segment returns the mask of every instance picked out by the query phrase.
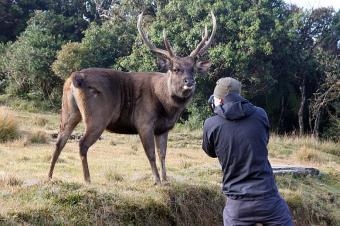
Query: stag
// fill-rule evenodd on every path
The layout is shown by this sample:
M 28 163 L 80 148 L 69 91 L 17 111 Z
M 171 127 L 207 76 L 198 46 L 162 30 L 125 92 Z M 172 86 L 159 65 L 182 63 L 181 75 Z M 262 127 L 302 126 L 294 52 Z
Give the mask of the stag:
M 155 180 L 155 184 L 162 184 L 156 164 L 155 151 L 156 146 L 162 169 L 162 181 L 167 181 L 165 161 L 169 129 L 173 128 L 181 113 L 192 98 L 195 88 L 194 71 L 205 72 L 211 65 L 210 61 L 197 62 L 197 58 L 205 52 L 209 47 L 216 31 L 216 18 L 211 11 L 213 28 L 209 39 L 206 26 L 205 33 L 200 42 L 190 55 L 185 57 L 176 56 L 172 49 L 163 30 L 163 39 L 166 50 L 155 47 L 141 28 L 143 14 L 139 14 L 137 25 L 138 31 L 147 47 L 155 53 L 168 61 L 168 69 L 167 73 L 151 72 L 125 72 L 100 68 L 90 68 L 75 72 L 65 81 L 63 89 L 60 129 L 51 162 L 48 176 L 51 180 L 56 162 L 62 150 L 75 127 L 82 119 L 85 124 L 85 132 L 79 143 L 80 154 L 85 182 L 90 182 L 90 176 L 87 159 L 87 153 L 89 149 L 98 139 L 105 129 L 110 132 L 125 134 L 138 134 L 150 164 Z

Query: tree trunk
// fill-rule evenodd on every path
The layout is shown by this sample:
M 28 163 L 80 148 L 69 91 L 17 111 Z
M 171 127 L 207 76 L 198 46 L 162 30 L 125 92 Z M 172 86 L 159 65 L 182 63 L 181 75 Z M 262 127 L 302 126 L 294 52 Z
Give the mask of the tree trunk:
M 315 138 L 319 138 L 320 132 L 319 134 L 320 123 L 321 113 L 321 109 L 318 109 L 320 110 L 316 113 L 315 118 L 313 131 L 313 135 Z
M 283 125 L 284 119 L 283 117 L 285 112 L 285 97 L 283 94 L 281 101 L 281 109 L 279 118 L 278 123 L 278 132 L 280 133 L 284 131 Z
M 306 90 L 305 83 L 305 78 L 303 78 L 302 83 L 300 86 L 301 97 L 300 106 L 298 113 L 299 130 L 299 134 L 300 136 L 304 134 L 304 112 L 306 100 L 306 95 L 305 88 Z

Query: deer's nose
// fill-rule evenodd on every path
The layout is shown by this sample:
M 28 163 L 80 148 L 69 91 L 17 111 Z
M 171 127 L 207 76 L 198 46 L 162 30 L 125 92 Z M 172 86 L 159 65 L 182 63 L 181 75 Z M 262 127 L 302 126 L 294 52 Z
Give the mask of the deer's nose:
M 195 85 L 195 81 L 192 79 L 184 79 L 184 82 L 186 86 L 190 87 L 194 85 Z

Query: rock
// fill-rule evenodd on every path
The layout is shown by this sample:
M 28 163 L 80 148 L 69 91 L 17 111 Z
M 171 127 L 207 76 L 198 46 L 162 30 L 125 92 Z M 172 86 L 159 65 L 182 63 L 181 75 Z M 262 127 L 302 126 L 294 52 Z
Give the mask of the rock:
M 84 135 L 80 133 L 74 133 L 76 134 L 72 134 L 69 139 L 70 140 L 80 140 L 80 138 Z M 57 139 L 58 135 L 58 133 L 53 133 L 50 135 L 52 138 L 53 139 Z M 98 140 L 102 140 L 103 138 L 101 135 Z
M 318 169 L 314 168 L 297 166 L 272 166 L 274 175 L 285 175 L 289 174 L 294 175 L 305 176 L 309 175 L 313 176 L 317 176 L 321 173 L 320 172 Z

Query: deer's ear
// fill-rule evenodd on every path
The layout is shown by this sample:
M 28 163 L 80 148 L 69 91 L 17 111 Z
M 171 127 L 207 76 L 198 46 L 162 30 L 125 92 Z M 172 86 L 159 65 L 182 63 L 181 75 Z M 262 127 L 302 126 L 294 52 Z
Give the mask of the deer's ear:
M 206 72 L 209 68 L 211 66 L 211 62 L 208 60 L 206 61 L 201 61 L 196 63 L 196 68 L 197 72 L 202 73 Z
M 159 57 L 158 60 L 158 65 L 161 72 L 165 72 L 169 70 L 172 66 L 172 63 L 170 59 L 163 57 Z

